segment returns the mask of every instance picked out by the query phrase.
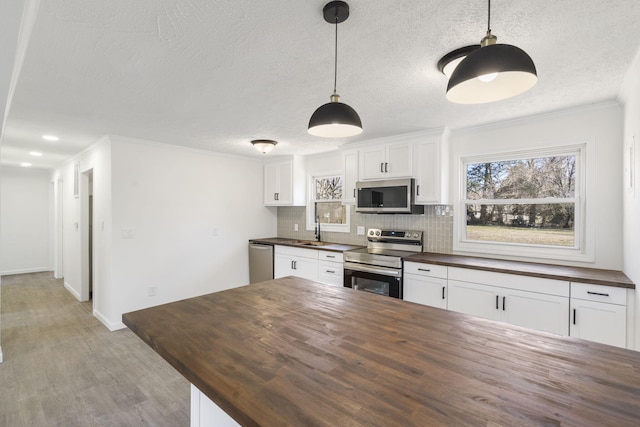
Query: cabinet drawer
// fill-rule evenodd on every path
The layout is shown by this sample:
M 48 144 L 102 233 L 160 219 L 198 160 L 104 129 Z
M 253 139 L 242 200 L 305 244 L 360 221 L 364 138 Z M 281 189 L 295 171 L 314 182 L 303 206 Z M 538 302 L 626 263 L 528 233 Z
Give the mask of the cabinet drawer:
M 335 262 L 324 261 L 320 261 L 318 269 L 318 280 L 322 283 L 330 284 L 338 286 L 343 286 L 343 267 L 341 263 Z
M 447 279 L 447 273 L 448 267 L 446 266 L 430 264 L 410 262 L 404 262 L 404 274 L 413 274 L 428 277 Z
M 295 256 L 305 258 L 318 259 L 318 249 L 312 249 L 292 247 L 289 246 L 275 245 L 274 252 L 275 254 L 279 254 Z
M 319 250 L 319 260 L 323 260 L 342 263 L 343 261 L 343 253 L 339 252 L 335 252 L 323 250 Z
M 627 292 L 625 288 L 620 288 L 600 285 L 571 282 L 571 298 L 601 302 L 612 303 L 610 304 L 627 305 Z
M 542 278 L 530 276 L 471 269 L 467 268 L 449 267 L 448 272 L 448 279 L 466 282 L 483 284 L 493 286 L 497 286 L 505 288 L 565 297 L 569 297 L 570 289 L 570 282 L 561 280 Z

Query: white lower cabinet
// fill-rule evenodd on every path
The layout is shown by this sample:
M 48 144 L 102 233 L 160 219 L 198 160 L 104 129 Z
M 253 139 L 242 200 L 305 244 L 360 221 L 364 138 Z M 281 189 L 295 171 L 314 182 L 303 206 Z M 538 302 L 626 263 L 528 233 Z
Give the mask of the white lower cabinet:
M 294 276 L 337 286 L 343 286 L 343 254 L 339 252 L 325 251 L 321 250 L 275 245 L 274 252 L 274 278 L 278 278 L 288 276 Z
M 447 267 L 443 266 L 409 262 L 404 262 L 403 295 L 404 300 L 435 307 L 445 309 L 447 308 Z
M 625 348 L 627 332 L 626 326 L 627 320 L 627 289 L 597 285 L 578 283 L 571 283 L 571 312 L 570 335 L 575 337 L 597 342 Z
M 339 253 L 319 250 L 318 280 L 319 282 L 342 287 L 343 285 L 343 254 Z
M 533 277 L 456 268 L 449 268 L 448 293 L 448 309 L 493 320 L 501 321 L 520 326 L 561 335 L 569 335 L 568 319 L 569 311 L 569 282 Z
M 318 280 L 318 250 L 313 249 L 299 248 L 276 245 L 274 249 L 274 278 L 278 278 L 288 276 L 294 276 L 316 281 Z

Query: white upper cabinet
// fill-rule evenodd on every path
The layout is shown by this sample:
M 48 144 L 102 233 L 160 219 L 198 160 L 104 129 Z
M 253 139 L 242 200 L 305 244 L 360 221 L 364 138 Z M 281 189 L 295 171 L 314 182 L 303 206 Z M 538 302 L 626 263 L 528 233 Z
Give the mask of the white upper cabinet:
M 264 204 L 267 206 L 301 206 L 305 205 L 305 177 L 304 164 L 302 158 L 296 156 L 285 159 L 266 163 L 264 167 Z
M 445 129 L 444 131 L 427 137 L 422 141 L 415 144 L 414 155 L 415 201 L 419 204 L 449 204 L 448 195 L 448 174 L 449 170 L 448 166 L 449 162 L 448 155 L 448 140 L 449 130 Z
M 358 150 L 353 150 L 344 153 L 344 180 L 343 203 L 346 204 L 355 204 L 356 200 L 356 184 L 358 180 Z
M 367 148 L 361 148 L 359 151 L 359 175 L 361 180 L 366 180 L 396 178 L 404 178 L 412 176 L 413 159 L 413 144 L 410 142 L 403 142 L 399 143 L 380 144 Z

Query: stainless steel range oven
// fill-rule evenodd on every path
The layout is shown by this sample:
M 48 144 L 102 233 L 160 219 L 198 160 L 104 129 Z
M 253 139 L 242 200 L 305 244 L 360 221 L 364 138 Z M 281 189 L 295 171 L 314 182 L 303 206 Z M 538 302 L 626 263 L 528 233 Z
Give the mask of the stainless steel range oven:
M 418 252 L 422 252 L 422 231 L 406 231 L 371 229 L 367 231 L 368 247 L 344 252 L 344 286 L 373 293 L 403 299 L 402 273 L 402 258 Z

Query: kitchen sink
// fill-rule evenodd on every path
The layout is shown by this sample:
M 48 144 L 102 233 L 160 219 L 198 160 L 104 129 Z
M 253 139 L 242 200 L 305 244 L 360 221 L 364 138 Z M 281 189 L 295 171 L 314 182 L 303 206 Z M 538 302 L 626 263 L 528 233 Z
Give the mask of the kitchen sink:
M 306 246 L 322 246 L 329 245 L 332 243 L 326 242 L 311 241 L 305 240 L 290 240 L 283 242 L 283 243 L 295 245 Z

